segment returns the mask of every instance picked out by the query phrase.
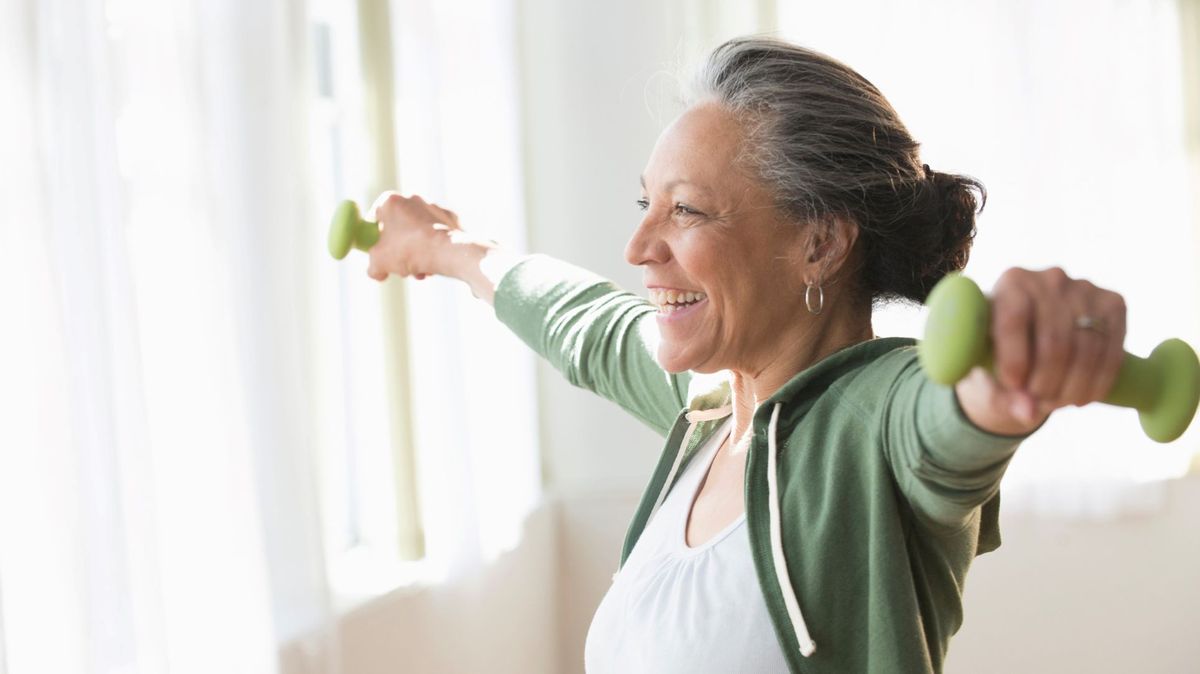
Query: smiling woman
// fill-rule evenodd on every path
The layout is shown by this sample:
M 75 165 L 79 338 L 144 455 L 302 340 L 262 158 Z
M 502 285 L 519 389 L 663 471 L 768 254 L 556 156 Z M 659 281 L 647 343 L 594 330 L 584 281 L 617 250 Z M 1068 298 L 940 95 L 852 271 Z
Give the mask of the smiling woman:
M 804 265 L 803 246 L 809 243 L 814 228 L 798 227 L 775 207 L 771 193 L 737 158 L 747 143 L 735 114 L 716 101 L 706 100 L 688 109 L 663 133 L 649 161 L 643 181 L 645 216 L 626 247 L 625 260 L 644 269 L 645 286 L 660 297 L 699 292 L 707 299 L 686 310 L 666 310 L 658 316 L 662 337 L 658 352 L 659 363 L 669 371 L 715 372 L 721 370 L 754 373 L 745 383 L 785 380 L 797 370 L 795 361 L 811 362 L 815 352 L 871 338 L 869 303 L 855 312 L 849 305 L 819 320 L 804 318 L 804 279 L 820 276 L 831 286 L 832 276 L 851 249 L 852 241 L 836 240 L 838 255 L 825 256 L 818 265 Z M 782 341 L 797 348 L 782 352 L 775 348 Z
M 975 556 L 999 547 L 999 483 L 1017 446 L 1057 408 L 1100 400 L 1116 376 L 1124 333 L 1124 304 L 1119 296 L 1056 270 L 1006 272 L 993 297 L 995 358 L 999 380 L 980 369 L 951 389 L 935 384 L 919 369 L 913 339 L 873 337 L 871 308 L 890 301 L 923 302 L 936 281 L 966 265 L 983 188 L 974 179 L 931 171 L 892 107 L 872 84 L 835 59 L 779 40 L 745 37 L 717 47 L 702 70 L 690 106 L 661 134 L 642 175 L 642 219 L 625 248 L 626 261 L 642 268 L 650 302 L 584 269 L 541 255 L 518 257 L 461 229 L 456 214 L 418 198 L 386 193 L 372 209 L 382 235 L 370 252 L 370 277 L 444 275 L 464 280 L 514 332 L 576 384 L 614 401 L 664 436 L 667 442 L 627 532 L 617 575 L 590 625 L 585 658 L 589 672 L 801 671 L 810 672 L 941 671 L 950 640 L 962 623 L 962 582 Z M 1086 316 L 1107 330 L 1077 330 L 1075 316 Z

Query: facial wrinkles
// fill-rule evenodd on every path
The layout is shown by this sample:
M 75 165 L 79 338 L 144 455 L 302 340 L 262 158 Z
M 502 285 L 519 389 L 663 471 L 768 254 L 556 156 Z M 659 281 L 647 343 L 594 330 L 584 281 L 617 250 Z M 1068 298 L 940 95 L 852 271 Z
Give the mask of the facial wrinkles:
M 724 341 L 728 346 L 726 356 L 729 361 L 729 367 L 743 368 L 757 359 L 757 352 L 761 347 L 763 334 L 777 308 L 769 301 L 756 292 L 761 285 L 743 277 L 729 282 L 734 291 L 731 295 L 728 310 L 729 321 L 727 327 L 728 333 Z M 746 270 L 748 275 L 756 275 L 754 271 Z
M 759 372 L 781 355 L 778 349 L 780 337 L 797 327 L 795 320 L 801 298 L 789 290 L 790 286 L 784 279 L 785 274 L 793 273 L 785 258 L 781 258 L 775 251 L 785 243 L 779 238 L 787 233 L 774 230 L 772 224 L 749 216 L 738 223 L 745 235 L 739 242 L 739 258 L 744 260 L 749 267 L 725 282 L 736 291 L 730 299 L 737 304 L 729 308 L 730 323 L 728 336 L 724 342 L 730 346 L 726 356 L 737 362 L 730 364 L 749 372 Z
M 643 196 L 651 201 L 644 225 L 645 246 L 662 246 L 667 263 L 656 279 L 707 293 L 711 308 L 705 339 L 679 344 L 694 367 L 759 369 L 765 360 L 777 357 L 770 349 L 781 328 L 779 317 L 793 304 L 781 285 L 781 265 L 771 257 L 782 247 L 774 231 L 767 231 L 777 218 L 769 191 L 736 168 L 732 161 L 741 141 L 735 129 L 692 118 L 687 125 L 674 127 L 659 143 L 646 169 Z M 678 201 L 699 211 L 702 215 L 675 214 Z M 672 184 L 677 180 L 689 180 L 692 184 Z
M 715 236 L 705 243 L 710 249 L 706 258 L 721 260 L 723 256 L 737 266 L 722 266 L 715 269 L 716 273 L 709 277 L 710 287 L 706 289 L 713 306 L 712 346 L 709 360 L 715 367 L 726 368 L 741 358 L 757 331 L 753 328 L 754 312 L 763 310 L 764 306 L 754 295 L 755 284 L 751 279 L 759 272 L 746 266 L 750 261 L 745 255 L 747 242 L 738 240 L 737 228 L 740 223 L 730 223 L 727 236 Z

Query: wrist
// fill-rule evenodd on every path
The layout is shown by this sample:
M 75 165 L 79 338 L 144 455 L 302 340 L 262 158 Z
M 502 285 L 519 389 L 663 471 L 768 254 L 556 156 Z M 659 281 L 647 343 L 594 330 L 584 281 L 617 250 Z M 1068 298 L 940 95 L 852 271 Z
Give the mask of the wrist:
M 435 259 L 437 274 L 461 280 L 468 281 L 474 270 L 478 269 L 480 263 L 486 256 L 489 250 L 499 245 L 493 240 L 482 238 L 461 230 L 447 230 L 443 233 L 443 240 L 438 249 Z
M 495 289 L 504 275 L 524 257 L 503 247 L 494 240 L 471 235 L 459 230 L 449 232 L 449 243 L 443 250 L 443 255 L 440 261 L 444 275 L 460 280 L 467 284 L 474 296 L 490 304 L 494 301 Z

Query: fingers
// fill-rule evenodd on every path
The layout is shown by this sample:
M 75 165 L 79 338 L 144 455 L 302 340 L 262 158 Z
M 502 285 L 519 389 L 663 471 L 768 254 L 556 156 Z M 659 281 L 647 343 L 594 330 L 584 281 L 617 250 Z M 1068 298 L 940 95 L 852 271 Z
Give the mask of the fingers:
M 1120 294 L 1109 291 L 1102 291 L 1099 313 L 1106 323 L 1106 344 L 1099 361 L 1098 370 L 1092 386 L 1087 395 L 1088 400 L 1104 400 L 1112 390 L 1124 361 L 1125 352 L 1123 346 L 1126 333 L 1126 307 L 1124 299 Z
M 420 196 L 415 194 L 409 197 L 405 197 L 396 191 L 387 191 L 380 194 L 373 204 L 370 210 L 371 215 L 376 222 L 383 222 L 388 219 L 405 215 L 416 215 L 423 211 L 428 212 L 430 206 Z
M 380 239 L 370 250 L 371 261 L 367 273 L 370 278 L 383 282 L 391 274 L 410 276 L 422 281 L 433 272 L 426 267 L 427 247 L 437 238 L 429 236 L 432 229 L 460 229 L 457 213 L 436 204 L 427 203 L 421 196 L 416 194 L 406 197 L 394 191 L 389 191 L 381 194 L 374 202 L 369 212 L 372 219 L 380 225 Z M 415 269 L 425 269 L 421 273 Z
M 1096 388 L 1096 375 L 1100 370 L 1099 366 L 1105 347 L 1105 338 L 1098 333 L 1085 330 L 1076 330 L 1075 340 L 1070 362 L 1065 373 L 1058 399 L 1067 404 L 1082 406 L 1096 399 L 1090 395 Z
M 369 211 L 370 217 L 376 222 L 382 223 L 389 219 L 407 216 L 418 221 L 439 222 L 452 229 L 461 229 L 458 217 L 456 213 L 435 203 L 428 203 L 419 195 L 415 194 L 409 197 L 405 197 L 394 191 L 388 191 L 379 195 Z
M 1042 296 L 1036 300 L 1034 335 L 1034 353 L 1033 361 L 1036 366 L 1031 369 L 1027 391 L 1041 401 L 1057 401 L 1072 357 L 1073 339 L 1070 311 L 1064 311 L 1063 300 L 1067 293 L 1066 286 L 1070 281 L 1063 270 L 1057 267 L 1040 273 L 1038 288 Z
M 462 229 L 459 225 L 457 214 L 434 203 L 429 203 L 428 206 L 438 217 L 439 221 L 453 229 Z
M 380 271 L 370 266 L 367 271 L 368 276 L 374 280 L 381 282 L 386 281 L 389 275 L 387 272 Z M 424 273 L 418 273 L 412 276 L 417 280 L 424 280 L 428 275 Z
M 1124 359 L 1125 305 L 1119 294 L 1097 287 L 1087 280 L 1070 278 L 1058 267 L 1037 272 L 1014 268 L 1004 273 L 996 284 L 992 305 L 992 336 L 996 380 L 1004 389 L 1014 417 L 1026 418 L 1068 405 L 1080 406 L 1105 398 L 1115 382 Z M 1079 328 L 1075 322 L 1082 314 L 1100 319 L 1104 325 L 1103 331 Z
M 1098 316 L 1094 304 L 1097 288 L 1087 280 L 1080 280 L 1075 282 L 1077 300 L 1071 304 L 1072 308 L 1057 320 L 1067 325 L 1068 335 L 1072 345 L 1070 361 L 1066 368 L 1059 396 L 1063 402 L 1077 406 L 1081 406 L 1090 402 L 1089 395 L 1096 387 L 1095 381 L 1101 359 L 1108 341 L 1104 335 L 1097 331 L 1080 329 L 1074 326 L 1074 320 L 1081 315 Z
M 1026 270 L 1013 269 L 1001 276 L 996 286 L 992 305 L 993 341 L 997 378 L 1005 388 L 1016 391 L 1025 390 L 1032 365 L 1033 351 L 1034 306 L 1032 294 L 1026 289 L 1027 281 L 1018 273 Z
M 382 222 L 380 215 L 380 211 L 390 202 L 394 202 L 398 199 L 404 198 L 395 191 L 385 191 L 379 195 L 373 203 L 368 212 L 368 218 L 375 222 Z

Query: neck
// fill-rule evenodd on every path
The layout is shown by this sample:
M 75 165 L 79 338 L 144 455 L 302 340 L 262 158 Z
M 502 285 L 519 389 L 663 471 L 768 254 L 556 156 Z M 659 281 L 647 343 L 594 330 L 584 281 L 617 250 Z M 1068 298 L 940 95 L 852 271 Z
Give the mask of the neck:
M 733 424 L 731 439 L 734 453 L 745 452 L 749 446 L 749 433 L 753 416 L 758 406 L 798 373 L 838 350 L 874 338 L 869 309 L 836 317 L 831 315 L 809 316 L 810 320 L 799 322 L 792 331 L 781 335 L 776 344 L 789 346 L 777 349 L 755 366 L 742 369 L 731 369 L 731 384 Z

